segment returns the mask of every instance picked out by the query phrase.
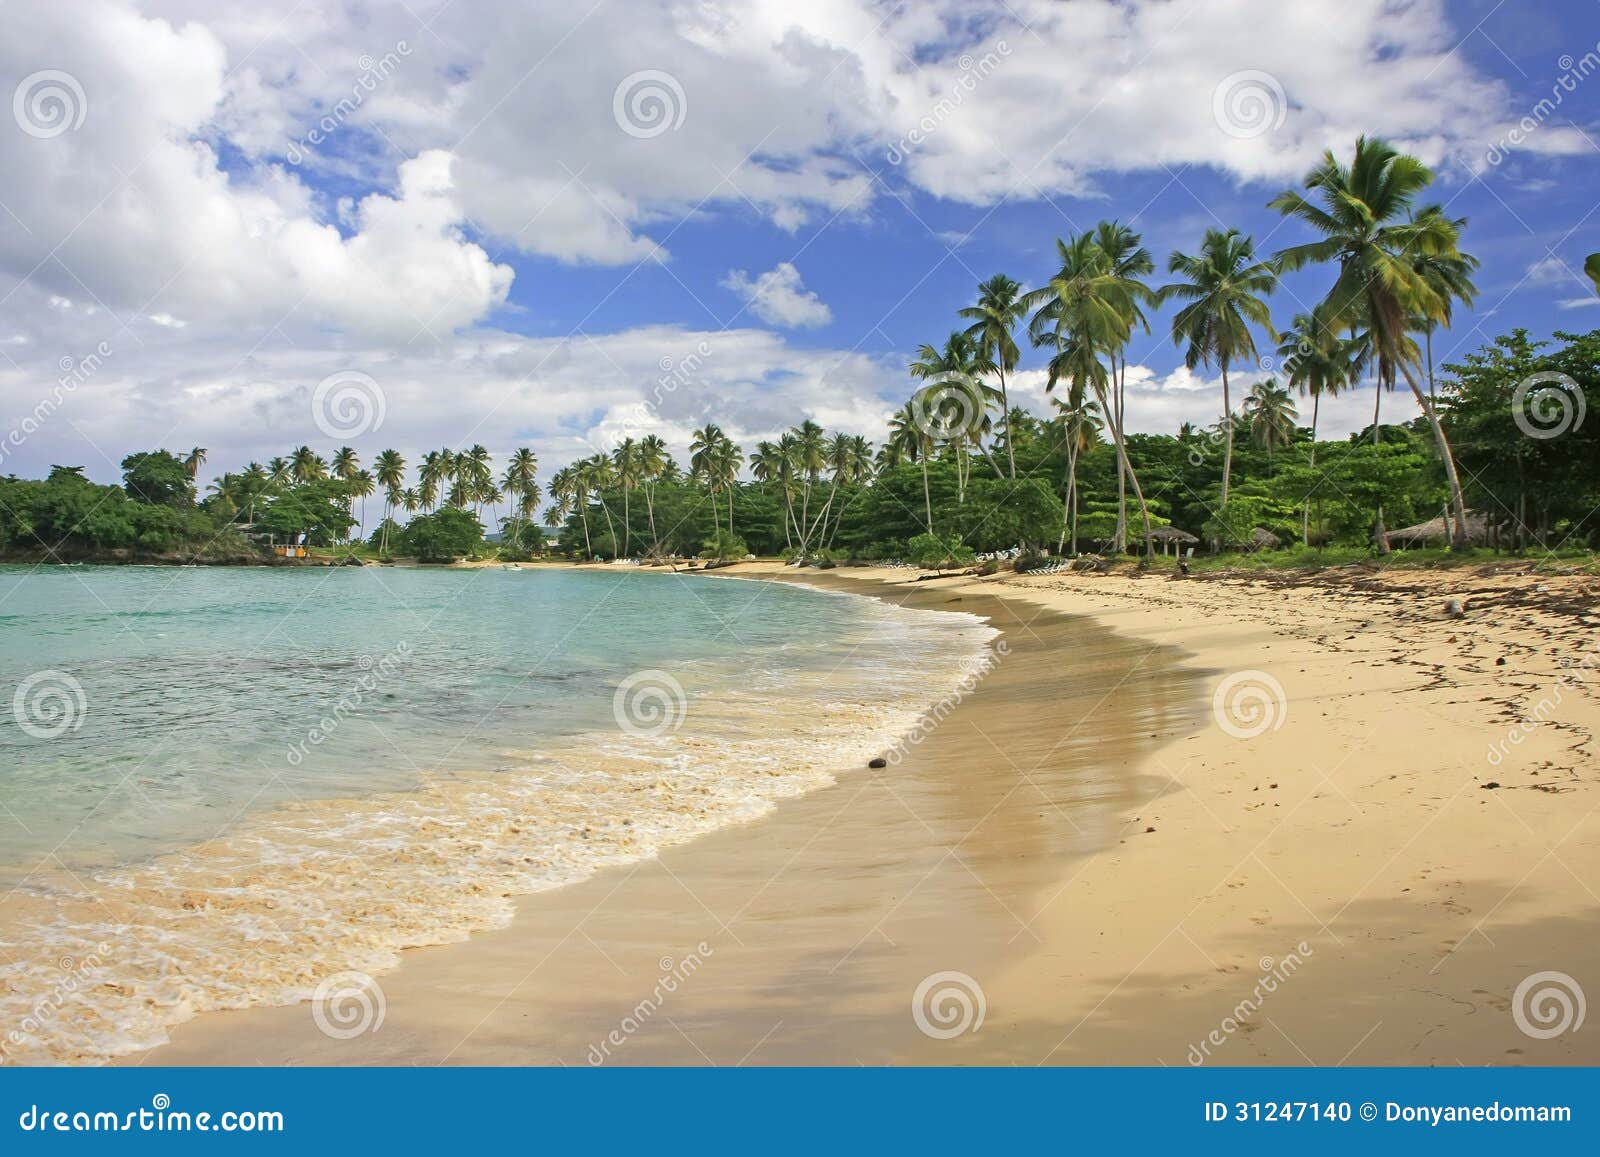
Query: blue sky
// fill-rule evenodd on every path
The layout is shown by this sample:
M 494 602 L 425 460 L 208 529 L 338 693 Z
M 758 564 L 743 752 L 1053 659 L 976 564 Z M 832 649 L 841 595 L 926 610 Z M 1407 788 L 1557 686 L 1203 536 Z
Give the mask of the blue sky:
M 346 440 L 366 454 L 483 440 L 496 454 L 530 443 L 549 468 L 624 433 L 658 432 L 680 447 L 696 424 L 715 419 L 747 445 L 805 417 L 872 437 L 909 389 L 902 367 L 918 344 L 943 341 L 979 280 L 1001 270 L 1033 285 L 1051 271 L 1054 238 L 1112 216 L 1139 228 L 1159 264 L 1218 224 L 1248 231 L 1266 252 L 1305 237 L 1264 206 L 1330 146 L 1344 154 L 1361 131 L 1389 136 L 1436 167 L 1435 197 L 1469 220 L 1465 246 L 1482 260 L 1479 301 L 1438 344 L 1441 362 L 1512 327 L 1586 329 L 1600 321 L 1581 261 L 1600 247 L 1597 208 L 1600 5 L 1572 0 L 1355 0 L 1284 5 L 1261 0 L 1028 0 L 1018 4 L 716 1 L 693 7 L 615 0 L 584 7 L 373 0 L 365 5 L 95 0 L 68 13 L 49 3 L 12 4 L 0 58 L 17 128 L 0 134 L 0 469 L 30 472 L 69 459 L 106 478 L 133 447 L 207 445 L 219 470 L 308 441 L 325 451 Z M 1214 374 L 1184 372 L 1161 315 L 1133 347 L 1132 429 L 1167 430 L 1221 413 Z M 1325 289 L 1326 270 L 1289 278 L 1273 304 L 1284 323 Z M 1358 429 L 1371 405 L 1355 395 L 1324 412 L 1329 433 Z M 660 371 L 704 346 L 691 379 L 658 404 Z M 1040 358 L 1026 351 L 1017 399 L 1043 409 Z M 24 99 L 53 87 L 67 123 Z M 63 392 L 61 365 L 91 366 Z M 354 416 L 326 412 L 342 389 Z

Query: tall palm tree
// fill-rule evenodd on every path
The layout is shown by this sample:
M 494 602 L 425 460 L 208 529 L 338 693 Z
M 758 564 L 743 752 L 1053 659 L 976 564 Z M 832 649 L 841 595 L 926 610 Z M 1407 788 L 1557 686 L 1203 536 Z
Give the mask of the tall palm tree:
M 1067 399 L 1055 398 L 1054 403 L 1060 412 L 1057 423 L 1067 460 L 1064 497 L 1065 516 L 1057 553 L 1064 549 L 1070 532 L 1071 554 L 1078 554 L 1078 536 L 1077 532 L 1079 499 L 1077 483 L 1077 468 L 1081 455 L 1096 444 L 1103 424 L 1097 403 L 1085 397 L 1082 386 L 1069 389 Z
M 1435 293 L 1441 308 L 1437 316 L 1423 316 L 1417 319 L 1424 337 L 1429 401 L 1435 398 L 1433 335 L 1437 327 L 1451 328 L 1455 302 L 1470 306 L 1476 299 L 1478 291 L 1471 277 L 1481 265 L 1475 257 L 1458 251 L 1452 254 L 1418 251 L 1412 258 L 1413 268 Z M 1458 236 L 1467 224 L 1466 217 L 1451 220 L 1450 225 Z M 1422 213 L 1442 214 L 1442 209 L 1437 206 L 1429 206 Z
M 1172 336 L 1176 345 L 1187 343 L 1184 362 L 1188 368 L 1219 363 L 1222 377 L 1225 444 L 1221 502 L 1226 509 L 1229 497 L 1233 443 L 1233 418 L 1229 396 L 1229 366 L 1240 358 L 1256 358 L 1256 347 L 1249 327 L 1258 326 L 1275 339 L 1265 295 L 1275 288 L 1279 276 L 1271 261 L 1256 261 L 1253 240 L 1236 230 L 1209 229 L 1196 256 L 1173 252 L 1167 268 L 1184 279 L 1160 290 L 1161 300 L 1175 298 L 1188 303 L 1172 319 Z
M 968 475 L 969 445 L 976 447 L 1000 479 L 1006 477 L 984 440 L 991 426 L 990 411 L 1000 404 L 1000 390 L 982 383 L 982 377 L 997 370 L 996 364 L 967 332 L 953 330 L 941 351 L 927 344 L 920 347 L 916 359 L 907 368 L 912 377 L 930 383 L 930 388 L 921 394 L 922 400 L 936 404 L 924 407 L 924 421 L 939 417 L 939 424 L 950 426 L 946 431 L 930 431 L 954 450 L 957 466 L 958 501 L 963 503 Z M 942 412 L 951 403 L 960 411 L 958 422 L 946 423 Z M 951 388 L 964 396 L 951 398 Z
M 651 532 L 651 555 L 659 554 L 660 541 L 656 526 L 654 510 L 655 489 L 666 471 L 671 459 L 668 449 L 663 439 L 653 433 L 640 439 L 638 452 L 640 477 L 646 497 L 647 511 Z
M 578 476 L 583 495 L 582 500 L 586 505 L 591 494 L 598 503 L 606 520 L 613 556 L 617 546 L 614 523 L 604 492 L 615 484 L 615 474 L 609 457 L 599 452 L 577 463 Z
M 1015 370 L 1021 354 L 1013 337 L 1014 328 L 1026 317 L 1027 309 L 1021 284 L 1004 274 L 996 274 L 979 285 L 979 296 L 976 305 L 959 310 L 959 316 L 974 321 L 965 334 L 975 343 L 977 354 L 995 366 L 998 374 L 1001 412 L 1009 422 L 1010 409 L 1005 376 L 1007 370 Z M 1009 475 L 1015 480 L 1016 468 L 1013 441 L 1008 423 L 1006 430 L 1006 441 Z
M 594 558 L 587 517 L 588 501 L 588 488 L 582 476 L 581 463 L 572 463 L 556 471 L 549 482 L 549 492 L 553 502 L 546 514 L 546 524 L 556 528 L 575 511 L 579 513 L 585 539 L 585 558 L 590 559 Z
M 506 493 L 513 498 L 514 526 L 519 546 L 522 523 L 530 509 L 536 506 L 538 500 L 536 479 L 537 457 L 531 449 L 524 447 L 514 451 L 510 457 L 502 479 L 502 485 Z
M 1450 219 L 1433 205 L 1412 214 L 1415 198 L 1432 182 L 1432 173 L 1419 159 L 1402 153 L 1381 139 L 1361 137 L 1348 169 L 1329 151 L 1305 179 L 1304 187 L 1319 198 L 1320 205 L 1293 189 L 1282 192 L 1268 205 L 1320 232 L 1322 239 L 1282 250 L 1276 260 L 1286 271 L 1324 262 L 1335 263 L 1338 275 L 1322 306 L 1329 324 L 1339 330 L 1367 331 L 1380 389 L 1393 389 L 1397 375 L 1403 376 L 1431 426 L 1449 488 L 1454 517 L 1452 550 L 1469 546 L 1462 489 L 1451 449 L 1431 399 L 1424 395 L 1416 374 L 1422 356 L 1408 333 L 1419 321 L 1445 322 L 1451 309 L 1437 285 L 1415 265 L 1418 255 L 1451 260 L 1463 259 L 1458 244 L 1464 221 Z M 1377 538 L 1381 548 L 1387 548 L 1380 508 Z
M 890 418 L 889 437 L 884 451 L 893 461 L 904 460 L 918 462 L 921 466 L 925 503 L 925 517 L 928 534 L 934 533 L 928 466 L 928 462 L 933 450 L 933 439 L 926 431 L 915 402 L 909 401 Z
M 1155 294 L 1143 279 L 1154 272 L 1155 265 L 1150 252 L 1142 246 L 1140 234 L 1114 220 L 1099 222 L 1095 229 L 1095 243 L 1106 256 L 1112 273 L 1127 285 L 1131 299 L 1134 325 L 1148 333 L 1149 326 L 1142 307 L 1155 303 Z M 1127 359 L 1125 351 L 1120 351 L 1111 364 L 1111 396 L 1113 411 L 1110 416 L 1120 434 L 1125 434 L 1126 386 Z M 1118 511 L 1114 547 L 1119 552 L 1126 550 L 1127 510 L 1127 476 L 1118 464 Z
M 632 490 L 638 487 L 641 481 L 642 470 L 639 453 L 639 444 L 634 438 L 628 436 L 612 452 L 612 461 L 617 480 L 623 495 L 623 515 L 624 527 L 623 556 L 630 557 L 631 528 L 630 498 Z
M 359 469 L 347 483 L 350 495 L 361 498 L 360 517 L 360 524 L 363 538 L 365 536 L 365 500 L 375 492 L 377 485 L 375 477 L 371 471 L 364 469 Z
M 1334 331 L 1316 311 L 1296 315 L 1278 348 L 1281 369 L 1288 375 L 1290 385 L 1313 400 L 1308 467 L 1315 470 L 1320 404 L 1322 396 L 1334 396 L 1359 382 L 1365 357 L 1365 344 L 1360 338 L 1344 338 Z M 1305 546 L 1310 547 L 1309 516 L 1312 495 L 1308 492 L 1303 509 L 1302 539 Z
M 385 500 L 379 547 L 380 554 L 387 553 L 389 529 L 396 497 L 403 487 L 406 463 L 401 454 L 393 449 L 385 449 L 378 454 L 374 462 L 377 483 L 384 490 Z
M 1243 414 L 1248 423 L 1252 439 L 1268 453 L 1268 477 L 1272 476 L 1272 462 L 1274 450 L 1292 442 L 1298 419 L 1297 408 L 1287 388 L 1279 386 L 1276 380 L 1270 378 L 1256 383 L 1248 393 L 1242 408 Z
M 428 451 L 422 456 L 419 467 L 418 493 L 424 507 L 430 512 L 434 510 L 438 501 L 441 484 L 447 472 L 445 462 L 440 451 Z
M 199 470 L 206 460 L 207 456 L 206 448 L 195 446 L 184 459 L 184 465 L 191 479 L 195 479 Z
M 1107 393 L 1112 379 L 1107 364 L 1113 364 L 1126 346 L 1140 315 L 1141 287 L 1133 278 L 1117 270 L 1091 234 L 1075 234 L 1070 241 L 1058 239 L 1057 246 L 1061 267 L 1047 285 L 1028 294 L 1029 307 L 1035 310 L 1028 326 L 1035 345 L 1052 347 L 1051 383 L 1064 380 L 1075 390 L 1092 390 L 1103 414 L 1111 414 Z M 1134 491 L 1143 522 L 1146 559 L 1153 549 L 1149 511 L 1137 476 L 1128 458 L 1125 437 L 1113 421 L 1110 425 L 1119 463 Z

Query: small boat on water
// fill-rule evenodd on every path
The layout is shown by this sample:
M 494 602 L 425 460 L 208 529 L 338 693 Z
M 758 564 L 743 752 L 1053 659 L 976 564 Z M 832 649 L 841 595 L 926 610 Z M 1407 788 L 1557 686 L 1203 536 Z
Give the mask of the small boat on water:
M 502 568 L 509 571 L 520 571 L 523 569 L 519 564 L 513 563 L 511 564 L 507 564 Z

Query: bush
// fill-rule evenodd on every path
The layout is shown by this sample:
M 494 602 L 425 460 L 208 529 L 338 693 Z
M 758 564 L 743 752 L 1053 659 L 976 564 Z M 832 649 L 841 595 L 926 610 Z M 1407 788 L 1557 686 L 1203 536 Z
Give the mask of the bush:
M 921 565 L 942 569 L 948 566 L 970 565 L 975 559 L 974 551 L 956 536 L 940 537 L 929 532 L 913 537 L 907 545 L 907 555 L 913 561 Z
M 452 562 L 473 553 L 482 542 L 483 526 L 471 512 L 459 508 L 446 506 L 432 514 L 417 517 L 404 529 L 404 548 L 421 562 Z
M 716 534 L 704 540 L 699 558 L 717 561 L 743 559 L 749 552 L 743 538 L 719 530 Z

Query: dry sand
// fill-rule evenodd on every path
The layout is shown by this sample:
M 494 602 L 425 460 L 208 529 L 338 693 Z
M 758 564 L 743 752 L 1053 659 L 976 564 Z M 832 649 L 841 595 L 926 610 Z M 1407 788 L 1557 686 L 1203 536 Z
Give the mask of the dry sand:
M 990 616 L 1008 650 L 999 665 L 896 766 L 842 771 L 838 784 L 643 864 L 520 901 L 513 926 L 458 944 L 408 952 L 400 969 L 379 978 L 387 1006 L 381 1028 L 343 1041 L 318 1032 L 307 1006 L 204 1015 L 135 1063 L 365 1063 L 1498 1064 L 1600 1063 L 1600 1021 L 1573 1027 L 1580 993 L 1600 994 L 1600 825 L 1594 754 L 1600 664 L 1594 579 L 1345 570 L 1308 582 L 1067 575 L 921 581 L 905 570 L 794 571 L 752 563 L 720 573 L 807 582 Z M 1264 714 L 1237 716 L 1212 710 L 1219 685 L 1227 703 Z M 1445 617 L 1446 597 L 1465 599 L 1465 618 Z

